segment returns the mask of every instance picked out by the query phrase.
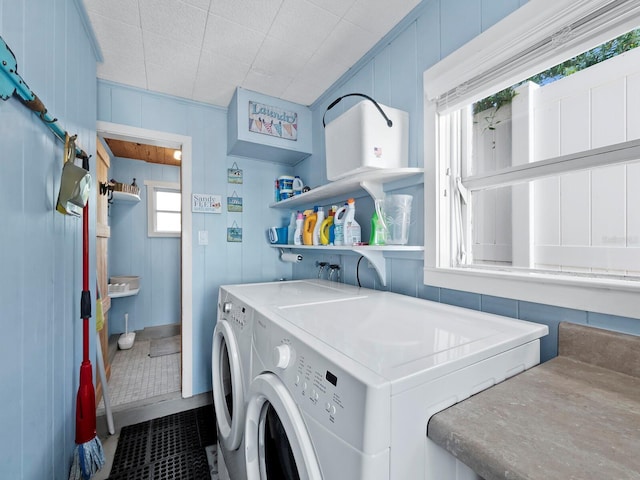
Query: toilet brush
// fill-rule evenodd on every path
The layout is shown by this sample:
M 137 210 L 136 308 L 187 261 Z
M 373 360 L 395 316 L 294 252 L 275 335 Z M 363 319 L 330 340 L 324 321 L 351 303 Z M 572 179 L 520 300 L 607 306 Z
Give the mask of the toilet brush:
M 121 350 L 130 349 L 133 345 L 135 338 L 136 332 L 128 332 L 128 313 L 125 313 L 125 333 L 121 334 L 118 340 L 118 346 Z

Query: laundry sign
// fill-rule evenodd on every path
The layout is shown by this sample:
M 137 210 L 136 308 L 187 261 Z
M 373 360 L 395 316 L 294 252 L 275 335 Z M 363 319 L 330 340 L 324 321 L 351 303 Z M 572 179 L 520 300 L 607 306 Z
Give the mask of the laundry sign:
M 296 112 L 286 110 L 256 102 L 249 101 L 249 131 L 276 137 L 294 141 L 297 141 L 298 117 Z

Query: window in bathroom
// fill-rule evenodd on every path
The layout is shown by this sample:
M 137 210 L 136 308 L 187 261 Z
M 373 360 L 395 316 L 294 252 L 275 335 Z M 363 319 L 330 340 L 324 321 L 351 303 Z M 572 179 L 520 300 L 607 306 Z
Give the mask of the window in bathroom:
M 640 291 L 640 155 L 640 51 L 639 46 L 640 4 L 627 0 L 594 0 L 580 1 L 530 2 L 425 73 L 425 182 L 430 182 L 434 196 L 425 199 L 427 234 L 424 280 L 427 284 L 611 314 L 637 316 L 637 296 Z
M 155 181 L 145 181 L 145 185 L 147 189 L 148 229 L 148 237 L 179 237 L 181 234 L 181 196 L 180 185 L 176 183 L 161 182 Z

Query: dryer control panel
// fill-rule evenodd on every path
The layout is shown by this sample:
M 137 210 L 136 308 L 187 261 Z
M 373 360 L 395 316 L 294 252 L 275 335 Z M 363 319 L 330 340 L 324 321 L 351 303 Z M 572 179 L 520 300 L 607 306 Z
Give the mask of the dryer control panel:
M 222 318 L 231 323 L 242 331 L 247 326 L 249 318 L 253 311 L 253 310 L 238 301 L 227 300 L 220 303 L 219 306 L 219 319 Z

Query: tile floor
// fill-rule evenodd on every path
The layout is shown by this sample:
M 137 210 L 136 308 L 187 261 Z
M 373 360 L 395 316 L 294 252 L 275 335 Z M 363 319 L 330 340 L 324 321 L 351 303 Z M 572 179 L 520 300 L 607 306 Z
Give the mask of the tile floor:
M 173 392 L 179 392 L 181 387 L 180 382 L 181 367 L 180 363 L 181 355 L 178 353 L 156 357 L 149 357 L 150 339 L 136 339 L 133 346 L 130 350 L 117 350 L 111 365 L 111 375 L 108 385 L 108 392 L 112 408 L 121 405 Z M 100 415 L 104 413 L 104 401 L 101 400 L 96 413 Z

